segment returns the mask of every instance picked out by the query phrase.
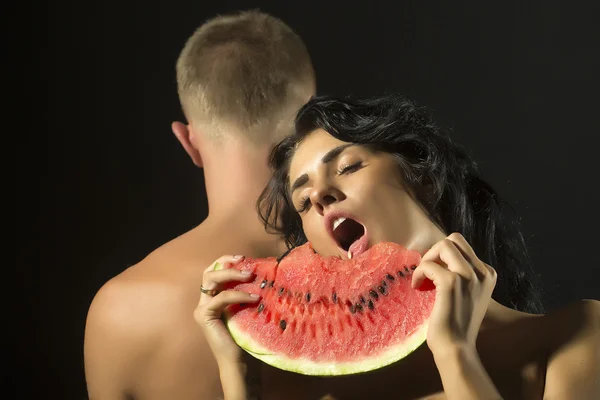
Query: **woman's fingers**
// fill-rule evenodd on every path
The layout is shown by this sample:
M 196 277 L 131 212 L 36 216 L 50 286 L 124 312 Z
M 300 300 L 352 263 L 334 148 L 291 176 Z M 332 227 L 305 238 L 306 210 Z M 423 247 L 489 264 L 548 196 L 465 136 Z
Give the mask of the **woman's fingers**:
M 451 287 L 456 276 L 450 270 L 433 261 L 423 260 L 421 262 L 414 272 L 412 278 L 412 287 L 417 288 L 427 279 L 431 280 L 437 289 Z
M 253 275 L 251 271 L 241 271 L 232 268 L 224 269 L 223 270 L 211 271 L 204 274 L 204 278 L 202 283 L 202 287 L 208 290 L 218 290 L 222 284 L 234 281 L 246 281 L 250 279 Z
M 482 262 L 476 255 L 470 244 L 467 241 L 460 233 L 453 233 L 447 237 L 447 241 L 448 240 L 454 243 L 456 247 L 461 253 L 465 260 L 471 265 L 477 276 L 477 277 L 481 279 L 487 276 L 491 267 Z
M 198 307 L 196 315 L 196 319 L 200 322 L 209 323 L 214 320 L 219 320 L 224 309 L 231 304 L 252 303 L 259 301 L 260 296 L 256 294 L 251 294 L 236 290 L 226 290 L 221 292 L 213 297 L 207 302 Z
M 205 269 L 203 276 L 203 280 L 201 285 L 203 290 L 200 295 L 199 304 L 202 304 L 208 301 L 221 290 L 223 285 L 229 282 L 236 281 L 244 282 L 250 280 L 253 276 L 252 271 L 241 271 L 229 267 L 243 261 L 243 256 L 231 256 L 227 255 L 219 258 L 210 266 Z M 226 268 L 215 270 L 218 263 L 222 265 Z
M 433 262 L 446 269 L 459 275 L 466 280 L 476 279 L 476 275 L 471 265 L 463 256 L 461 252 L 452 241 L 447 238 L 435 244 L 423 257 L 419 266 L 415 271 L 413 277 L 412 286 L 416 288 L 420 287 L 424 279 L 422 274 L 418 273 L 420 266 L 425 263 Z
M 412 287 L 419 287 L 428 279 L 436 286 L 436 299 L 431 313 L 430 326 L 427 339 L 428 345 L 434 354 L 444 351 L 455 343 L 475 343 L 478 331 L 488 306 L 495 283 L 495 271 L 476 256 L 473 250 L 462 235 L 455 233 L 436 243 L 422 258 L 421 262 L 413 273 Z
M 210 310 L 216 312 L 220 312 L 227 306 L 233 304 L 238 304 L 257 301 L 260 299 L 260 295 L 252 293 L 249 293 L 237 290 L 227 290 L 220 293 L 213 298 L 211 303 L 207 306 L 207 310 Z
M 476 279 L 480 281 L 495 281 L 496 277 L 496 271 L 490 266 L 486 264 L 479 259 L 470 245 L 462 235 L 458 233 L 453 233 L 446 238 L 435 244 L 423 257 L 421 263 L 426 262 L 434 262 L 446 267 L 448 270 L 453 272 L 470 282 Z M 420 287 L 424 279 L 422 274 L 413 274 L 413 287 L 417 288 Z
M 246 257 L 239 255 L 225 255 L 223 256 L 222 256 L 216 260 L 209 266 L 205 269 L 204 274 L 214 270 L 217 266 L 217 264 L 221 264 L 222 265 L 226 268 L 229 264 L 234 265 L 242 261 Z

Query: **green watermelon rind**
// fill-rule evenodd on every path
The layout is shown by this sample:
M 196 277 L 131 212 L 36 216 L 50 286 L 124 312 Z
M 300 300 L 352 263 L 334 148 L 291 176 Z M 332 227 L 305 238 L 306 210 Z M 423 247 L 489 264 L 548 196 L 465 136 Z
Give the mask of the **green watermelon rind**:
M 291 359 L 281 355 L 275 355 L 240 329 L 228 313 L 224 312 L 223 318 L 226 326 L 235 343 L 246 352 L 258 359 L 276 368 L 305 375 L 318 376 L 337 376 L 363 373 L 385 367 L 403 359 L 419 347 L 426 341 L 428 325 L 427 319 L 419 326 L 401 343 L 391 346 L 386 350 L 370 358 L 339 363 L 317 362 L 305 359 Z M 213 270 L 218 270 L 223 268 L 222 264 L 216 263 Z
M 347 375 L 367 372 L 390 365 L 406 357 L 425 342 L 427 334 L 427 323 L 424 323 L 401 343 L 393 346 L 379 354 L 375 355 L 371 358 L 341 363 L 316 362 L 304 359 L 292 359 L 272 354 L 264 347 L 238 328 L 237 323 L 226 318 L 226 325 L 234 341 L 245 351 L 264 362 L 272 366 L 280 369 L 305 375 L 324 376 L 332 376 Z

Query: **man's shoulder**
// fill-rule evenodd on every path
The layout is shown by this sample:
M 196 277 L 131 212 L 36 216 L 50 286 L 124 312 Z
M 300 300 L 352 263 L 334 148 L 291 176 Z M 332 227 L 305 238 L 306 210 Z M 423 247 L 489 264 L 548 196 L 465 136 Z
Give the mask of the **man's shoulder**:
M 143 346 L 145 340 L 149 341 L 156 337 L 161 325 L 166 323 L 163 319 L 163 314 L 157 310 L 153 313 L 149 311 L 160 302 L 160 298 L 165 296 L 167 292 L 172 291 L 169 286 L 159 281 L 150 279 L 139 272 L 138 265 L 127 269 L 104 284 L 95 295 L 88 310 L 86 325 L 86 339 L 90 333 L 97 335 L 103 340 L 112 339 L 126 341 L 132 341 L 138 346 Z
M 130 393 L 154 387 L 164 385 L 164 369 L 172 371 L 178 366 L 169 364 L 174 359 L 184 359 L 187 352 L 200 360 L 210 356 L 209 350 L 193 318 L 193 311 L 198 301 L 202 266 L 194 268 L 194 255 L 181 254 L 183 249 L 169 246 L 154 251 L 137 264 L 130 267 L 108 281 L 97 292 L 89 308 L 85 330 L 84 355 L 89 390 L 95 393 L 104 393 L 113 385 Z M 209 369 L 211 360 L 206 358 L 203 363 Z M 184 382 L 180 390 L 192 387 Z M 173 342 L 186 344 L 182 346 L 173 346 Z M 192 361 L 186 359 L 185 365 Z
M 199 226 L 194 229 L 168 242 L 151 252 L 141 261 L 125 270 L 105 283 L 96 294 L 89 309 L 88 316 L 88 325 L 94 326 L 101 325 L 104 330 L 111 330 L 112 335 L 122 332 L 123 336 L 138 339 L 142 336 L 148 339 L 159 337 L 167 329 L 171 329 L 184 319 L 193 318 L 193 310 L 198 299 L 203 272 L 213 261 L 225 254 L 244 254 L 245 246 L 244 239 L 232 234 L 225 235 L 222 231 L 217 234 Z
M 202 240 L 193 232 L 189 232 L 157 248 L 136 264 L 127 268 L 104 284 L 95 295 L 88 311 L 88 325 L 100 325 L 114 334 L 122 332 L 125 337 L 143 336 L 148 338 L 157 337 L 165 330 L 174 325 L 174 319 L 188 313 L 192 319 L 194 304 L 198 299 L 203 270 L 213 261 L 221 255 L 208 243 L 201 244 Z
M 185 295 L 186 288 L 183 282 L 193 277 L 188 276 L 187 269 L 178 268 L 176 256 L 169 265 L 160 266 L 163 255 L 153 253 L 139 263 L 128 268 L 104 284 L 98 291 L 94 297 L 89 310 L 88 319 L 99 319 L 103 325 L 119 330 L 123 329 L 129 336 L 138 333 L 146 335 L 157 332 L 161 325 L 168 325 L 173 315 L 173 307 L 177 307 L 180 302 Z

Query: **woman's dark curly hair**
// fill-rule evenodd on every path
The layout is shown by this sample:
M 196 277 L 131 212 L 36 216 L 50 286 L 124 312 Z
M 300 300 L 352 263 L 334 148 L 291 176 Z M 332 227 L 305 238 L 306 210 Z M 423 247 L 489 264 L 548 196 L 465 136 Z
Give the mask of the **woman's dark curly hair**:
M 372 150 L 392 154 L 396 159 L 407 184 L 413 190 L 416 200 L 421 203 L 431 218 L 445 233 L 458 232 L 464 236 L 481 259 L 496 269 L 498 276 L 493 298 L 504 305 L 525 312 L 542 313 L 543 309 L 538 279 L 531 267 L 523 236 L 518 225 L 518 220 L 507 205 L 490 185 L 480 178 L 476 164 L 459 145 L 455 144 L 435 122 L 426 109 L 399 95 L 391 94 L 373 98 L 341 99 L 324 96 L 312 98 L 298 113 L 295 125 L 295 133 L 281 141 L 272 151 L 269 162 L 275 173 L 257 201 L 259 214 L 267 229 L 283 236 L 289 249 L 306 242 L 301 220 L 292 203 L 289 194 L 289 167 L 296 148 L 308 134 L 320 128 L 342 141 L 365 146 Z

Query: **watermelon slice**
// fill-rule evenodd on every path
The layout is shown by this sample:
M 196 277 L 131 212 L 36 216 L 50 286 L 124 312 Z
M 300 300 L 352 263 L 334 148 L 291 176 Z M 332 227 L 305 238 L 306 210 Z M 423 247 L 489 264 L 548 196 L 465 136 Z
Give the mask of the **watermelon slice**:
M 224 320 L 235 342 L 248 353 L 274 367 L 307 375 L 327 376 L 353 374 L 374 370 L 391 364 L 407 356 L 425 341 L 428 321 L 435 299 L 435 290 L 417 290 L 411 288 L 411 273 L 420 261 L 420 254 L 393 243 L 379 243 L 352 260 L 342 260 L 336 257 L 320 257 L 308 243 L 294 249 L 279 264 L 275 258 L 259 259 L 246 259 L 234 268 L 252 271 L 256 277 L 253 282 L 231 285 L 235 289 L 261 295 L 261 300 L 255 305 L 231 305 L 225 310 Z

